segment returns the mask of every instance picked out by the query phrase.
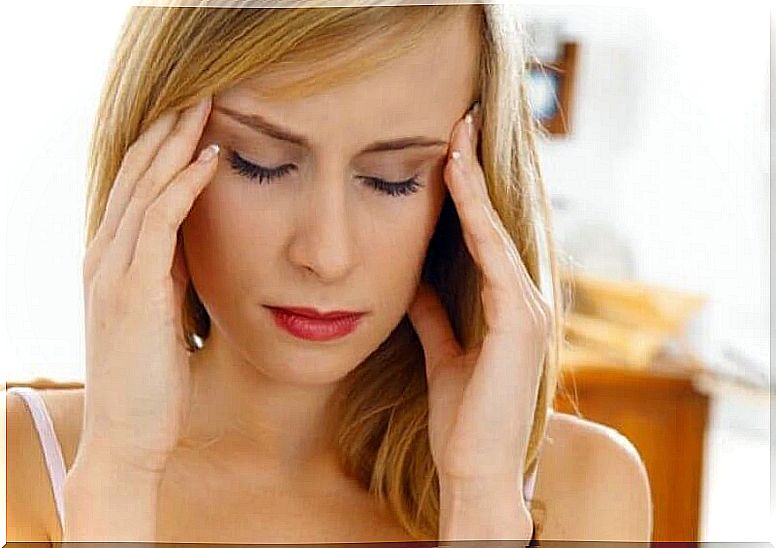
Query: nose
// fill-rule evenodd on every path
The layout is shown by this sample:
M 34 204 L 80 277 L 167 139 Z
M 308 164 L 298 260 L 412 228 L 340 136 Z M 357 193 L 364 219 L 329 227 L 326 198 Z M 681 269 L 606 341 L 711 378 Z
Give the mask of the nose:
M 352 269 L 354 262 L 354 248 L 355 228 L 352 224 L 352 220 L 347 213 L 347 198 L 343 184 L 331 185 L 321 184 L 300 198 L 300 207 L 296 230 L 289 248 L 290 261 L 301 269 L 311 271 L 322 281 L 328 282 L 344 279 Z

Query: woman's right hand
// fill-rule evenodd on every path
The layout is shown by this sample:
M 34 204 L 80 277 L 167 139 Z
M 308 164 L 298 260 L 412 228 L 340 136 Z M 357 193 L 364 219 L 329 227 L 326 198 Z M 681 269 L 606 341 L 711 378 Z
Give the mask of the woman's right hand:
M 177 231 L 197 197 L 216 173 L 218 148 L 214 145 L 203 149 L 204 154 L 215 152 L 210 159 L 192 159 L 211 109 L 211 98 L 207 97 L 197 104 L 181 111 L 169 111 L 160 116 L 128 149 L 112 187 L 104 218 L 86 253 L 83 265 L 86 329 L 86 370 L 83 430 L 76 460 L 108 459 L 114 463 L 160 474 L 179 437 L 188 415 L 190 382 L 189 353 L 183 338 L 181 310 L 188 275 Z

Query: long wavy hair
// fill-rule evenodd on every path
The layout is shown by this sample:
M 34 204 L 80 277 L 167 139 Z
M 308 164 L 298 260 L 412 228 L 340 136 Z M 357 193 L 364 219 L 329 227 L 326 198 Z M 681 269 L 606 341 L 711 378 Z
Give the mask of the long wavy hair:
M 480 34 L 479 87 L 484 116 L 479 154 L 493 206 L 517 247 L 532 280 L 552 304 L 555 317 L 550 343 L 542 368 L 529 445 L 525 459 L 526 476 L 533 471 L 557 387 L 564 304 L 547 200 L 534 141 L 540 129 L 531 114 L 526 82 L 529 54 L 521 23 L 509 6 L 497 4 L 321 7 L 293 6 L 288 1 L 283 8 L 229 8 L 161 6 L 131 7 L 120 34 L 95 117 L 88 167 L 86 246 L 92 240 L 104 215 L 108 196 L 127 148 L 166 109 L 184 109 L 204 96 L 221 92 L 243 79 L 269 70 L 304 67 L 300 79 L 271 93 L 278 97 L 300 97 L 362 76 L 418 46 L 426 35 L 467 9 Z M 343 406 L 338 440 L 343 467 L 392 511 L 409 534 L 421 540 L 438 539 L 439 483 L 429 444 L 427 394 L 423 348 L 406 314 L 386 340 L 342 380 L 338 393 Z M 466 349 L 481 342 L 486 331 L 480 295 L 482 280 L 477 266 L 465 246 L 456 210 L 448 195 L 431 241 L 421 276 L 439 292 L 458 340 Z M 191 283 L 184 304 L 184 335 L 193 353 L 209 335 L 210 318 Z M 530 506 L 535 518 L 541 503 L 533 499 Z

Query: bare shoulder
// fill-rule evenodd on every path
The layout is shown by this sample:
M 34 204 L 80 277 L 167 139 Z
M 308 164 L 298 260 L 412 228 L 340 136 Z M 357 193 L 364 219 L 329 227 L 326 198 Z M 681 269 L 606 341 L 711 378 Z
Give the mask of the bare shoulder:
M 6 449 L 7 471 L 6 508 L 6 536 L 8 541 L 46 542 L 58 536 L 59 524 L 52 488 L 38 434 L 31 414 L 21 396 L 12 392 L 6 392 Z M 67 469 L 72 463 L 80 436 L 83 404 L 83 389 L 46 390 L 39 390 L 51 418 L 55 433 L 62 449 Z
M 642 460 L 634 445 L 616 429 L 570 414 L 553 412 L 548 420 L 545 442 L 540 458 L 536 492 L 542 511 L 540 531 L 537 536 L 546 540 L 582 540 L 647 541 L 651 539 L 652 521 L 652 505 L 648 476 Z

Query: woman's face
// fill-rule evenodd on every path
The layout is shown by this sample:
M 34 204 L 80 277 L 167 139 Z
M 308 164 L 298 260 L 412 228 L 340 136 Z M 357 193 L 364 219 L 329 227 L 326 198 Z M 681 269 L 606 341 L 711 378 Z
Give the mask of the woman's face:
M 479 42 L 470 20 L 459 18 L 410 54 L 359 81 L 301 99 L 268 101 L 261 97 L 262 86 L 282 82 L 282 74 L 246 80 L 214 97 L 212 112 L 199 147 L 215 142 L 221 145 L 217 173 L 195 203 L 182 228 L 187 263 L 193 283 L 212 320 L 211 332 L 239 359 L 247 361 L 272 378 L 293 382 L 326 383 L 341 379 L 379 346 L 402 319 L 413 297 L 446 191 L 443 175 L 452 128 L 476 96 L 476 64 Z M 344 336 L 322 342 L 301 338 L 277 326 L 267 306 L 316 308 L 320 311 L 342 310 L 366 312 L 355 330 Z M 270 176 L 251 177 L 254 165 L 272 171 Z

